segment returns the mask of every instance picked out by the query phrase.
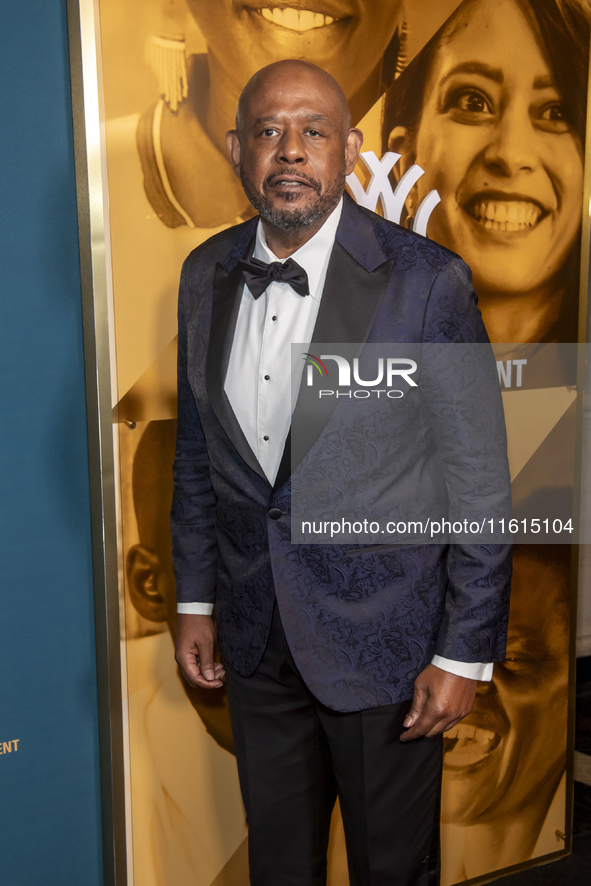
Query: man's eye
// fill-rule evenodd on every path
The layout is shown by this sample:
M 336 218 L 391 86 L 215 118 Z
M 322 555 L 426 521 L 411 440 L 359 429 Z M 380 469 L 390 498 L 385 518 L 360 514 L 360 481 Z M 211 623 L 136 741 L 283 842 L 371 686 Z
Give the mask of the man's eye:
M 265 129 L 262 133 L 263 136 L 267 137 L 271 137 L 276 134 L 277 130 L 270 128 L 269 129 Z
M 318 130 L 308 130 L 308 134 L 312 136 L 320 136 L 320 132 L 316 131 Z

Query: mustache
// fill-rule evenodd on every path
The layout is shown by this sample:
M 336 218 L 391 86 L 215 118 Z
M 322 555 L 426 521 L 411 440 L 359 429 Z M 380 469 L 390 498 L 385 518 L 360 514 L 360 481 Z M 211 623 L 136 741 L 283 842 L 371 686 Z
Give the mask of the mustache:
M 320 194 L 322 188 L 321 183 L 309 176 L 301 172 L 297 169 L 285 168 L 280 172 L 269 175 L 263 182 L 263 192 L 272 185 L 275 180 L 280 179 L 285 176 L 290 176 L 304 181 L 319 194 Z

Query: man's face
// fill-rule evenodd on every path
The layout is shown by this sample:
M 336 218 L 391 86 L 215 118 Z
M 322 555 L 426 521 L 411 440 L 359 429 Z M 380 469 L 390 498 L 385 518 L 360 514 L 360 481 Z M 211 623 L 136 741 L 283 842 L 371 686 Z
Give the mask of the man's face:
M 492 684 L 480 684 L 472 713 L 446 735 L 444 761 L 443 822 L 457 824 L 472 824 L 516 814 L 524 807 L 533 804 L 547 810 L 564 768 L 568 669 L 568 614 L 564 603 L 568 593 L 568 565 L 563 563 L 542 563 L 524 556 L 516 550 L 506 662 L 495 665 Z
M 465 18 L 437 52 L 427 84 L 423 113 L 416 137 L 416 161 L 426 172 L 419 184 L 419 202 L 432 187 L 439 191 L 442 203 L 435 209 L 429 224 L 429 236 L 460 254 L 472 268 L 477 292 L 533 292 L 554 279 L 573 246 L 580 224 L 583 177 L 582 150 L 550 68 L 526 19 L 514 0 L 481 0 L 466 11 Z
M 296 230 L 310 225 L 328 216 L 337 204 L 344 190 L 345 176 L 354 168 L 360 145 L 360 136 L 356 130 L 350 131 L 337 95 L 314 72 L 294 66 L 282 66 L 271 71 L 243 103 L 239 137 L 230 135 L 232 161 L 241 178 L 246 195 L 265 220 L 283 230 Z
M 338 81 L 348 98 L 352 97 L 365 83 L 380 60 L 402 18 L 402 0 L 263 0 L 188 0 L 189 7 L 208 44 L 208 48 L 238 92 L 256 71 L 275 61 L 288 58 L 305 59 L 323 68 Z

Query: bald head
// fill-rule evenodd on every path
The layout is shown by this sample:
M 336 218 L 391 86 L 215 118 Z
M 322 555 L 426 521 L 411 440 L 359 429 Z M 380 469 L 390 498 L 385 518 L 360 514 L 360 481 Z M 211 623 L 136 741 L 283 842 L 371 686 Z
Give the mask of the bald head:
M 314 91 L 319 90 L 329 99 L 341 124 L 342 131 L 347 132 L 351 127 L 351 115 L 348 103 L 344 93 L 335 79 L 324 70 L 313 64 L 302 60 L 290 59 L 278 61 L 263 68 L 253 75 L 246 85 L 240 97 L 236 114 L 236 130 L 240 138 L 251 107 L 262 94 L 282 94 L 289 95 L 293 92 L 309 88 Z

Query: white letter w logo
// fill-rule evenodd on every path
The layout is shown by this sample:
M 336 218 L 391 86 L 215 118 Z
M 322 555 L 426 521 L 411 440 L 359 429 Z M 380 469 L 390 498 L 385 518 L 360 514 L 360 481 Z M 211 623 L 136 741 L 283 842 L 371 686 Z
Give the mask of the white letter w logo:
M 415 164 L 405 172 L 394 191 L 387 176 L 402 155 L 389 151 L 379 160 L 374 152 L 362 152 L 360 156 L 371 175 L 365 191 L 354 172 L 347 176 L 347 182 L 356 203 L 375 212 L 380 196 L 386 219 L 399 223 L 405 201 L 414 185 L 424 173 L 423 169 Z M 419 206 L 412 225 L 412 230 L 426 237 L 427 223 L 432 212 L 441 199 L 437 191 L 432 189 Z

